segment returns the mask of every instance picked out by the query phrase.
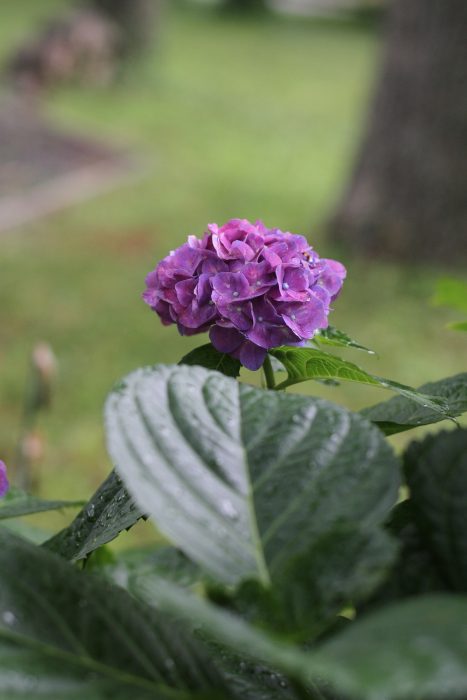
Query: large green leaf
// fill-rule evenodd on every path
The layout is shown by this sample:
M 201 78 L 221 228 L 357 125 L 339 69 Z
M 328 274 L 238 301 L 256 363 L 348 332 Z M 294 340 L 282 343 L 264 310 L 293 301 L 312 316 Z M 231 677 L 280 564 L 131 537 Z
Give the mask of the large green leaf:
M 467 592 L 467 429 L 458 429 L 429 436 L 421 442 L 415 442 L 410 445 L 404 456 L 404 466 L 416 523 L 428 549 L 432 554 L 442 578 L 454 589 Z
M 150 605 L 154 605 L 198 632 L 225 647 L 245 659 L 255 659 L 296 678 L 305 676 L 304 668 L 308 665 L 307 678 L 315 671 L 319 672 L 320 668 L 314 665 L 310 656 L 301 651 L 296 647 L 283 641 L 279 637 L 270 635 L 257 629 L 238 616 L 200 598 L 173 584 L 153 576 L 150 580 L 140 579 L 134 592 Z
M 350 381 L 391 390 L 429 409 L 440 416 L 439 420 L 450 417 L 448 404 L 444 398 L 423 394 L 410 387 L 368 373 L 356 365 L 328 353 L 308 347 L 292 347 L 284 346 L 268 351 L 283 364 L 287 371 L 289 377 L 275 388 L 284 389 L 295 384 L 314 379 L 334 379 Z
M 44 544 L 45 547 L 72 561 L 84 558 L 97 548 L 117 537 L 120 532 L 131 527 L 143 516 L 143 512 L 137 507 L 122 484 L 120 477 L 113 471 L 75 518 L 71 525 L 60 532 Z
M 431 435 L 421 442 L 411 443 L 404 456 L 404 464 L 411 497 L 398 505 L 392 512 L 388 525 L 390 533 L 400 542 L 400 552 L 396 562 L 384 584 L 377 592 L 369 605 L 379 604 L 383 601 L 398 599 L 432 591 L 467 591 L 467 520 L 466 515 L 467 493 L 467 430 L 458 430 Z
M 19 517 L 37 513 L 73 507 L 78 507 L 83 505 L 83 501 L 57 501 L 44 500 L 30 495 L 18 489 L 11 489 L 0 501 L 0 520 Z
M 204 368 L 218 371 L 227 376 L 235 378 L 239 376 L 241 367 L 240 361 L 224 353 L 220 353 L 210 342 L 193 350 L 182 358 L 179 364 L 204 366 Z
M 285 631 L 302 631 L 303 639 L 310 640 L 323 632 L 331 625 L 335 624 L 336 617 L 345 607 L 354 606 L 366 599 L 382 581 L 387 574 L 396 557 L 396 545 L 385 533 L 374 528 L 370 530 L 356 527 L 336 527 L 336 529 L 327 533 L 302 554 L 290 562 L 283 572 L 277 587 L 281 611 L 286 619 Z
M 467 625 L 462 623 L 467 619 L 467 598 L 453 595 L 430 595 L 390 605 L 349 625 L 339 634 L 315 651 L 308 652 L 256 629 L 243 620 L 176 587 L 161 580 L 153 579 L 149 582 L 140 581 L 140 595 L 149 602 L 156 601 L 159 608 L 171 614 L 240 655 L 257 660 L 293 679 L 300 679 L 305 686 L 315 683 L 329 682 L 340 692 L 366 700 L 400 700 L 412 697 L 437 700 L 441 697 L 462 698 L 467 692 Z
M 135 600 L 124 591 L 102 580 L 76 570 L 60 558 L 13 535 L 0 527 L 0 698 L 11 700 L 43 698 L 50 700 L 68 700 L 82 698 L 105 700 L 110 698 L 148 700 L 155 698 L 186 700 L 195 697 L 208 697 L 208 693 L 223 686 L 223 682 L 204 653 L 199 642 L 195 643 L 171 621 L 155 610 Z M 223 691 L 218 697 L 227 697 L 229 693 Z
M 329 667 L 329 672 L 323 671 L 338 686 L 353 696 L 373 700 L 420 698 L 438 700 L 442 698 L 464 698 L 467 692 L 467 597 L 443 594 L 435 594 L 410 599 L 389 605 L 348 626 L 340 635 L 323 645 L 314 658 L 315 662 Z
M 238 655 L 229 654 L 224 647 L 220 647 L 213 655 L 234 694 L 242 700 L 300 700 L 290 683 L 284 676 L 265 665 L 251 660 L 246 660 Z M 328 700 L 324 697 L 319 700 Z
M 110 394 L 106 409 L 107 442 L 112 458 L 139 506 L 154 518 L 160 530 L 190 557 L 220 581 L 232 583 L 245 578 L 257 578 L 267 586 L 287 563 L 338 523 L 342 525 L 359 521 L 363 526 L 381 523 L 396 497 L 399 481 L 397 461 L 379 431 L 357 414 L 323 400 L 260 390 L 198 367 L 158 366 L 136 371 L 125 379 L 121 389 Z
M 418 528 L 411 499 L 407 499 L 396 506 L 391 513 L 387 526 L 389 533 L 395 538 L 399 545 L 399 551 L 395 562 L 389 574 L 370 600 L 364 601 L 359 609 L 369 609 L 387 602 L 418 595 L 434 592 L 450 591 L 451 587 L 445 582 L 439 572 L 436 560 Z
M 257 580 L 244 581 L 229 597 L 224 591 L 209 590 L 209 598 L 238 612 L 245 618 L 266 629 L 282 634 L 293 640 L 309 642 L 335 626 L 340 619 L 338 615 L 344 608 L 357 605 L 368 598 L 385 577 L 394 561 L 396 553 L 395 543 L 384 532 L 374 528 L 370 530 L 357 527 L 338 527 L 329 531 L 284 566 L 272 589 L 263 587 Z
M 435 423 L 446 418 L 437 411 L 434 411 L 430 405 L 426 406 L 421 405 L 409 397 L 397 396 L 389 400 L 364 409 L 360 413 L 376 424 L 386 435 L 390 435 L 420 426 Z M 447 404 L 449 415 L 456 417 L 467 411 L 467 373 L 463 373 L 435 382 L 425 384 L 419 388 L 417 392 L 443 397 Z

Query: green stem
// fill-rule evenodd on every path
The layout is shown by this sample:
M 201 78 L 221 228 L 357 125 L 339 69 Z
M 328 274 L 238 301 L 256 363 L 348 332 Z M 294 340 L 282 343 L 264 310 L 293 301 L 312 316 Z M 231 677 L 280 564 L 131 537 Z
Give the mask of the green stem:
M 265 377 L 267 388 L 271 390 L 275 390 L 275 380 L 271 362 L 269 355 L 266 355 L 263 365 L 263 369 Z
M 310 696 L 307 691 L 302 684 L 295 680 L 291 678 L 290 684 L 294 694 L 297 700 L 310 700 Z
M 295 679 L 289 679 L 291 687 L 297 699 L 298 700 L 326 700 L 316 685 L 310 683 L 308 689 L 300 682 Z

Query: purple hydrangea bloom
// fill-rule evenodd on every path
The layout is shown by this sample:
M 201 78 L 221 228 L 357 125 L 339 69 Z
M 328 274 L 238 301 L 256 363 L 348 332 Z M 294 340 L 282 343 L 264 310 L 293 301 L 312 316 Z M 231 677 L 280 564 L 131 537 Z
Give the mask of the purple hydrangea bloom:
M 9 488 L 9 484 L 7 476 L 7 471 L 6 466 L 3 461 L 0 460 L 0 498 L 5 495 Z
M 232 219 L 221 227 L 211 223 L 202 239 L 190 235 L 187 242 L 164 258 L 146 278 L 146 289 L 142 297 L 159 316 L 164 324 L 177 324 L 179 332 L 184 336 L 209 331 L 211 341 L 216 349 L 239 359 L 245 367 L 256 371 L 262 364 L 268 349 L 282 345 L 302 345 L 314 335 L 318 329 L 327 327 L 331 302 L 339 295 L 346 273 L 344 266 L 335 260 L 320 258 L 304 237 L 276 229 L 267 229 L 262 222 L 251 223 L 244 219 Z

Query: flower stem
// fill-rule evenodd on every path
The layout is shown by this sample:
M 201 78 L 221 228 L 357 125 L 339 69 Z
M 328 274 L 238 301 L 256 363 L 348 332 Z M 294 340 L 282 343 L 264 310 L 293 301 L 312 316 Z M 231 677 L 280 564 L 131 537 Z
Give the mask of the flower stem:
M 275 389 L 275 380 L 271 362 L 269 355 L 266 355 L 263 365 L 263 369 L 265 377 L 267 388 L 271 390 Z
M 310 687 L 306 688 L 302 683 L 294 679 L 289 679 L 291 687 L 297 699 L 298 700 L 325 700 L 323 695 L 315 685 L 310 683 Z

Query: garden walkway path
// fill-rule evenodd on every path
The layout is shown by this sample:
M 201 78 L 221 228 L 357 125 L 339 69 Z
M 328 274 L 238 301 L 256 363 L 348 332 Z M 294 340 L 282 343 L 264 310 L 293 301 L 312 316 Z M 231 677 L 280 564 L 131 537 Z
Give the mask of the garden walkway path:
M 117 186 L 141 174 L 141 164 L 126 153 L 94 140 L 61 130 L 49 123 L 33 109 L 29 110 L 26 103 L 16 103 L 0 105 L 0 233 L 13 229 Z

